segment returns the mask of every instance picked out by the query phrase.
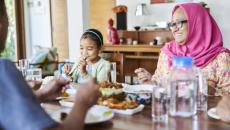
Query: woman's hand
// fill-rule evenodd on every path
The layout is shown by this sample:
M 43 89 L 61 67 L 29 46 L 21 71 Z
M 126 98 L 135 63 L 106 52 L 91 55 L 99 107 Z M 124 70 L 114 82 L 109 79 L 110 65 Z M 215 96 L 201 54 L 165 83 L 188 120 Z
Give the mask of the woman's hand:
M 35 92 L 35 95 L 36 93 L 38 99 L 42 102 L 56 99 L 59 96 L 66 90 L 70 81 L 63 78 L 56 78 L 50 81 L 40 89 Z
M 82 75 L 86 75 L 87 73 L 86 68 L 87 64 L 86 59 L 82 57 L 82 59 L 81 57 L 79 63 L 77 67 L 81 74 Z
M 152 76 L 151 73 L 150 73 L 146 70 L 143 68 L 139 68 L 135 70 L 136 75 L 137 73 L 138 81 L 141 83 L 151 83 L 152 82 L 151 79 Z
M 220 116 L 221 120 L 225 121 L 226 122 L 230 122 L 230 104 L 229 99 L 230 101 L 230 95 L 226 96 L 223 96 L 222 100 L 219 102 L 216 108 L 217 110 L 217 114 Z
M 72 68 L 72 66 L 68 64 L 65 64 L 62 68 L 62 72 L 66 74 L 69 74 Z

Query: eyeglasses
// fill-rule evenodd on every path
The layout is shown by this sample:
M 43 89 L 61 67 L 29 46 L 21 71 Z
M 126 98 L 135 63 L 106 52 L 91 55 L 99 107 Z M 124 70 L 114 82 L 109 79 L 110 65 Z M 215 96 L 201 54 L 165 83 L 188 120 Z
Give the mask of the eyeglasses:
M 186 21 L 188 20 L 180 20 L 182 21 L 172 22 L 168 23 L 168 27 L 172 30 L 176 28 L 182 28 L 183 24 L 188 22 Z

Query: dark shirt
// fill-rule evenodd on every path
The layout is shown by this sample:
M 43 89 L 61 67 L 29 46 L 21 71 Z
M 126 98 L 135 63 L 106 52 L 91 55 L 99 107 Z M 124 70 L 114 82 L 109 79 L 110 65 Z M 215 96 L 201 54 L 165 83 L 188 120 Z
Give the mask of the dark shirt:
M 52 120 L 46 112 L 41 108 L 40 104 L 36 98 L 32 91 L 24 79 L 21 73 L 20 73 L 12 62 L 8 60 L 0 58 L 0 129 L 13 130 L 40 130 L 51 127 L 57 124 L 56 123 L 56 122 Z

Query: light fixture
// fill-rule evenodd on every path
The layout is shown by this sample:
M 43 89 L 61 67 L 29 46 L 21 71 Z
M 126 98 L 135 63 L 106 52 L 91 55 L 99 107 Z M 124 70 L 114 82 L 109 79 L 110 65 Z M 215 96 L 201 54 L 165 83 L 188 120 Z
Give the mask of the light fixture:
M 137 5 L 135 15 L 138 16 L 143 16 L 148 14 L 146 4 L 144 3 L 140 3 L 142 4 Z

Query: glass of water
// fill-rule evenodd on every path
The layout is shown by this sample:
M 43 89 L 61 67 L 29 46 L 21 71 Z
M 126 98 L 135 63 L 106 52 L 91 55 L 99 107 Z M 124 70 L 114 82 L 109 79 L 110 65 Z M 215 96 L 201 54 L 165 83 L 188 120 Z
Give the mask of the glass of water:
M 42 72 L 41 68 L 30 68 L 32 69 L 27 69 L 27 70 L 26 74 L 27 72 L 26 79 L 27 80 L 35 80 L 33 81 L 37 80 L 35 81 L 41 81 L 42 79 Z
M 206 77 L 203 75 L 201 69 L 197 68 L 195 68 L 196 75 L 197 85 L 198 86 L 197 91 L 197 110 L 203 111 L 207 111 L 208 94 L 208 89 Z
M 152 120 L 158 122 L 162 122 L 167 121 L 168 117 L 168 102 L 167 89 L 164 87 L 155 87 L 153 88 L 152 97 Z
M 22 59 L 20 60 L 19 61 L 19 68 L 22 73 L 23 77 L 26 77 L 27 73 L 27 69 L 29 69 L 29 61 L 26 59 Z
M 116 70 L 116 62 L 111 62 L 110 75 L 110 80 L 112 83 L 116 83 L 117 82 L 116 77 L 117 79 Z

